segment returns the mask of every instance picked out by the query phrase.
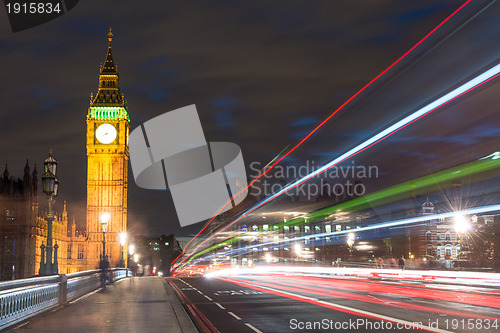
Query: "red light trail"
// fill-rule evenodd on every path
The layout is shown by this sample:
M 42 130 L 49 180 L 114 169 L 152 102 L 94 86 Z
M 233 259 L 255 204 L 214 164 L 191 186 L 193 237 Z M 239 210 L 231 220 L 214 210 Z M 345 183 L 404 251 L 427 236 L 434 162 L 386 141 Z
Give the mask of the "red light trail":
M 388 67 L 365 85 L 326 118 L 298 143 L 294 147 L 281 157 L 267 169 L 245 187 L 215 213 L 215 214 L 193 238 L 186 244 L 185 249 L 209 226 L 223 208 L 230 204 L 232 200 L 246 190 L 260 178 L 263 176 L 275 166 L 299 147 L 311 136 L 318 130 L 336 114 L 340 111 L 355 98 L 370 86 L 388 71 L 402 60 L 429 37 L 444 24 L 464 8 L 468 4 L 473 0 L 467 0 L 444 20 L 433 29 L 412 47 Z M 172 263 L 173 266 L 176 262 L 185 252 L 185 250 L 177 257 L 176 257 Z M 210 238 L 209 238 L 197 246 L 194 250 L 195 251 Z M 181 264 L 187 259 L 185 258 L 178 264 Z M 226 227 L 226 228 L 235 223 L 235 221 Z

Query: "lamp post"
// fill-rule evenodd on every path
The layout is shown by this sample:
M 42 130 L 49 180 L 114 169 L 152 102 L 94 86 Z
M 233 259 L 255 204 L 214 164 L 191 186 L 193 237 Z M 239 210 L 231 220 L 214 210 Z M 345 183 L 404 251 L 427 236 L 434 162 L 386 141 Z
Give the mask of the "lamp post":
M 299 261 L 302 254 L 302 249 L 301 245 L 297 243 L 297 244 L 294 245 L 294 249 L 296 256 L 296 261 Z
M 354 233 L 350 233 L 348 234 L 347 243 L 349 252 L 349 256 L 348 261 L 350 262 L 352 259 L 352 248 L 355 240 L 355 236 Z
M 133 269 L 134 269 L 135 265 L 130 261 L 132 261 L 132 257 L 135 253 L 135 245 L 133 244 L 129 244 L 128 248 L 127 259 L 127 267 Z M 127 271 L 128 273 L 128 270 Z
M 59 181 L 56 176 L 57 166 L 58 162 L 52 157 L 52 150 L 50 150 L 49 157 L 44 162 L 44 173 L 42 176 L 42 183 L 43 191 L 48 197 L 48 212 L 44 219 L 47 221 L 47 246 L 41 244 L 41 259 L 39 275 L 51 275 L 59 273 L 58 266 L 57 254 L 58 244 L 54 246 L 55 253 L 54 254 L 54 261 L 52 260 L 53 254 L 52 224 L 55 219 L 52 209 L 53 198 L 57 196 L 58 193 Z
M 466 231 L 468 230 L 469 226 L 467 219 L 464 215 L 460 214 L 456 214 L 454 218 L 455 222 L 455 229 L 458 235 L 459 253 L 457 250 L 457 259 L 462 259 L 463 248 L 464 243 L 463 238 Z
M 119 235 L 119 240 L 121 248 L 120 249 L 120 258 L 119 267 L 126 267 L 125 263 L 124 258 L 123 250 L 127 240 L 127 236 L 126 232 L 121 232 Z
M 103 242 L 102 240 L 103 247 L 102 260 L 105 261 L 106 259 L 106 248 L 105 250 L 106 244 L 106 233 L 108 229 L 108 223 L 110 219 L 110 214 L 108 213 L 104 213 L 100 215 L 101 229 L 103 233 Z

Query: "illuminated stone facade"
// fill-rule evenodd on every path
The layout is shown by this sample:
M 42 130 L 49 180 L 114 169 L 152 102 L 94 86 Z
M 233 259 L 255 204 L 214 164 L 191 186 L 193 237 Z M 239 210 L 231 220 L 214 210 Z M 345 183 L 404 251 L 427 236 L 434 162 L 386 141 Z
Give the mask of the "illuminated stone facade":
M 119 233 L 127 231 L 127 185 L 129 152 L 128 147 L 129 124 L 130 122 L 123 97 L 120 92 L 117 68 L 113 60 L 111 44 L 112 36 L 110 31 L 108 51 L 105 62 L 100 69 L 98 93 L 92 96 L 87 116 L 86 146 L 87 150 L 87 207 L 85 231 L 78 232 L 74 220 L 69 225 L 66 202 L 62 213 L 54 213 L 56 217 L 53 223 L 53 244 L 58 246 L 59 273 L 64 274 L 98 268 L 102 247 L 102 236 L 100 218 L 103 213 L 108 213 L 110 217 L 106 241 L 106 253 L 110 259 L 112 268 L 118 266 L 121 258 L 121 250 L 126 260 L 127 248 L 119 245 Z M 39 181 L 36 166 L 32 173 L 27 161 L 22 178 L 11 178 L 7 166 L 0 176 L 0 280 L 7 280 L 30 277 L 38 274 L 41 260 L 41 244 L 47 245 L 47 223 L 44 217 L 45 212 L 39 212 L 38 185 Z
M 106 59 L 100 70 L 98 91 L 96 95 L 92 96 L 87 116 L 87 134 L 86 138 L 87 158 L 87 208 L 86 229 L 89 240 L 87 256 L 87 269 L 98 268 L 102 247 L 103 234 L 101 230 L 101 216 L 105 213 L 110 215 L 109 227 L 106 236 L 106 251 L 111 263 L 111 267 L 117 267 L 123 255 L 126 259 L 127 248 L 123 247 L 123 254 L 119 242 L 119 233 L 127 231 L 127 186 L 129 151 L 128 146 L 129 125 L 130 121 L 127 112 L 123 95 L 120 93 L 118 72 L 112 56 L 112 35 L 110 31 L 109 36 L 109 44 Z

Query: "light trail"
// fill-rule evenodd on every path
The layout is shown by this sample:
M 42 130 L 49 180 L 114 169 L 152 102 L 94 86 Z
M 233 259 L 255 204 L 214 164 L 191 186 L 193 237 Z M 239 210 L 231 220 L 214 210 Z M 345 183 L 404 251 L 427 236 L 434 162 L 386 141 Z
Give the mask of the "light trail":
M 323 301 L 316 298 L 302 295 L 301 290 L 295 290 L 292 292 L 274 287 L 265 285 L 262 283 L 251 283 L 247 281 L 238 280 L 233 278 L 229 279 L 219 277 L 216 279 L 236 284 L 240 286 L 287 298 L 307 303 L 350 314 L 377 320 L 389 321 L 394 323 L 398 323 L 407 329 L 411 328 L 424 330 L 432 332 L 442 332 L 451 333 L 450 331 L 429 327 L 425 325 L 412 322 L 393 317 L 383 315 L 369 311 L 359 309 L 349 306 L 342 305 L 338 303 Z
M 346 212 L 355 212 L 368 207 L 372 207 L 392 202 L 398 199 L 398 195 L 406 193 L 410 187 L 421 192 L 425 189 L 426 192 L 446 187 L 445 183 L 455 179 L 478 174 L 493 170 L 500 167 L 500 152 L 496 152 L 481 159 L 431 174 L 396 185 L 350 200 L 309 213 L 305 216 L 299 217 L 269 225 L 270 230 L 276 227 L 288 226 L 290 227 L 298 224 L 305 223 L 306 218 L 311 223 L 322 220 L 339 211 Z M 242 237 L 255 237 L 255 234 L 250 233 L 240 236 L 231 238 L 214 245 L 196 254 L 193 258 L 216 249 L 238 241 Z
M 393 227 L 412 224 L 427 221 L 445 219 L 453 217 L 457 214 L 470 215 L 500 211 L 500 204 L 493 205 L 483 206 L 457 211 L 449 212 L 437 214 L 420 216 L 411 218 L 405 219 L 374 224 L 356 229 L 344 230 L 327 233 L 322 233 L 286 239 L 280 239 L 240 248 L 237 250 L 250 252 L 254 248 L 269 245 L 274 245 L 286 242 L 295 242 L 313 238 L 329 237 L 343 235 L 353 232 L 357 233 L 370 230 Z M 192 256 L 188 262 L 188 263 L 195 258 Z M 228 251 L 222 253 L 222 255 L 227 255 Z M 221 256 L 221 253 L 217 254 Z
M 300 146 L 336 114 L 341 111 L 344 107 L 375 82 L 382 76 L 402 60 L 416 48 L 433 34 L 437 30 L 470 3 L 473 0 L 467 0 L 433 29 L 393 63 L 369 82 L 353 95 L 325 119 L 289 151 L 280 158 L 274 163 L 263 173 L 262 173 L 228 201 L 225 205 L 220 208 L 215 214 L 193 238 L 186 244 L 186 248 L 206 229 L 224 208 L 234 200 L 234 198 L 242 193 L 279 163 Z M 172 265 L 184 254 L 184 250 L 179 256 L 174 259 Z
M 334 279 L 347 279 L 351 281 L 379 278 L 389 283 L 401 285 L 401 281 L 412 282 L 411 284 L 406 283 L 403 285 L 416 287 L 413 282 L 436 282 L 441 283 L 432 285 L 432 288 L 442 289 L 444 287 L 468 291 L 472 286 L 491 287 L 500 288 L 500 274 L 487 272 L 435 270 L 420 270 L 380 269 L 352 267 L 312 266 L 268 265 L 257 265 L 247 268 L 242 267 L 232 268 L 225 268 L 212 270 L 205 274 L 207 278 L 222 276 L 257 276 L 266 275 L 307 276 L 326 277 Z M 488 289 L 487 294 L 500 297 L 500 293 L 492 289 Z M 429 288 L 428 285 L 419 285 L 422 287 Z
M 435 289 L 423 288 L 419 285 L 408 286 L 377 283 L 359 280 L 354 281 L 331 278 L 276 275 L 272 276 L 266 275 L 261 276 L 246 276 L 232 279 L 238 281 L 244 282 L 245 280 L 256 281 L 262 286 L 273 287 L 295 292 L 303 292 L 320 296 L 324 296 L 349 299 L 363 302 L 389 306 L 398 308 L 403 307 L 407 309 L 428 312 L 446 313 L 450 315 L 455 315 L 469 317 L 477 316 L 482 318 L 497 319 L 493 317 L 464 312 L 452 311 L 417 305 L 405 302 L 400 302 L 383 297 L 389 295 L 396 295 L 408 298 L 415 298 L 426 299 L 445 302 L 459 298 L 461 303 L 477 306 L 485 306 L 493 308 L 500 308 L 500 297 L 492 295 L 478 294 L 469 294 L 459 291 Z M 372 298 L 373 294 L 377 295 L 377 299 Z
M 288 185 L 278 192 L 262 201 L 245 212 L 240 217 L 219 231 L 223 231 L 249 214 L 262 206 L 286 192 L 296 187 L 319 174 L 340 163 L 354 156 L 378 143 L 407 126 L 420 119 L 452 101 L 491 80 L 497 77 L 500 72 L 500 64 L 497 64 L 488 70 L 465 83 L 431 103 L 430 103 L 375 135 L 330 162 L 322 167 L 307 175 Z M 212 236 L 200 243 L 191 254 L 197 250 L 200 246 L 212 238 Z M 187 259 L 185 258 L 179 263 L 181 264 Z
M 497 76 L 500 72 L 500 64 L 497 65 L 445 95 L 392 125 L 369 139 L 328 163 L 324 166 L 292 183 L 247 211 L 242 215 L 245 215 L 251 212 L 284 193 L 323 172 L 363 151 L 381 141 L 410 124 L 434 111 L 453 100 Z

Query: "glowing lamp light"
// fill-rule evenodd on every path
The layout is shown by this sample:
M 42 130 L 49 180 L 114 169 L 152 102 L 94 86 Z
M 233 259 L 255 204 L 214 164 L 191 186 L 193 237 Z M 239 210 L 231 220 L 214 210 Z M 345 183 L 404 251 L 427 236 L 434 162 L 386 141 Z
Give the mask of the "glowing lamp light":
M 135 251 L 135 246 L 136 245 L 133 244 L 129 245 L 129 253 L 130 255 L 134 255 Z
M 268 252 L 265 256 L 265 260 L 269 263 L 271 262 L 272 258 L 270 254 Z
M 119 234 L 119 241 L 121 246 L 124 246 L 126 242 L 127 238 L 127 233 L 123 232 Z
M 355 237 L 353 233 L 349 233 L 348 235 L 347 242 L 348 246 L 352 246 L 354 243 L 354 241 Z
M 103 232 L 107 232 L 108 228 L 108 224 L 110 219 L 111 218 L 109 213 L 103 213 L 102 215 L 101 213 L 100 219 L 101 223 L 101 227 Z
M 469 226 L 466 217 L 462 214 L 459 213 L 454 216 L 455 224 L 455 229 L 458 233 L 462 233 L 466 232 Z
M 300 244 L 296 244 L 294 247 L 294 250 L 296 254 L 300 256 L 302 253 L 302 248 Z

